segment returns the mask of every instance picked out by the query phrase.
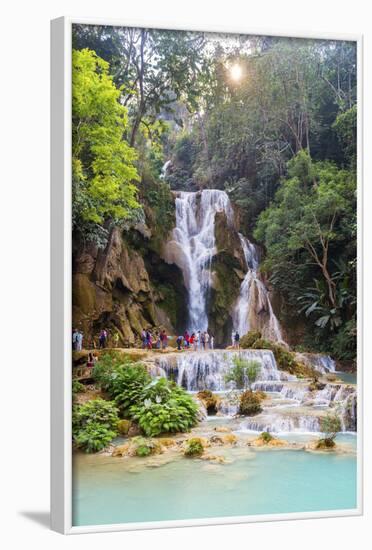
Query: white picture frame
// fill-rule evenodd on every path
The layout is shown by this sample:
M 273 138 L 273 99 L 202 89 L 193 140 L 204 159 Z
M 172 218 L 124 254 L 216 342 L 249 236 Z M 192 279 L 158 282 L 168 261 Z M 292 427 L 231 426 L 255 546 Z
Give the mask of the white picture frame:
M 363 319 L 362 294 L 363 289 L 362 272 L 362 206 L 363 200 L 362 177 L 362 68 L 363 40 L 361 35 L 316 32 L 298 33 L 293 29 L 278 33 L 273 29 L 259 30 L 242 26 L 225 28 L 217 27 L 199 28 L 197 24 L 185 27 L 178 21 L 168 21 L 161 25 L 144 20 L 139 21 L 62 17 L 51 21 L 51 263 L 51 502 L 51 526 L 53 530 L 66 534 L 209 525 L 223 524 L 361 515 L 363 511 L 363 417 L 362 327 Z M 358 425 L 357 460 L 357 508 L 350 510 L 273 514 L 206 519 L 129 523 L 106 525 L 72 526 L 72 499 L 71 388 L 71 266 L 71 48 L 71 30 L 74 23 L 81 24 L 105 25 L 198 31 L 329 39 L 338 40 L 351 40 L 357 42 L 358 100 L 358 136 L 357 140 L 358 162 L 357 168 L 358 188 Z

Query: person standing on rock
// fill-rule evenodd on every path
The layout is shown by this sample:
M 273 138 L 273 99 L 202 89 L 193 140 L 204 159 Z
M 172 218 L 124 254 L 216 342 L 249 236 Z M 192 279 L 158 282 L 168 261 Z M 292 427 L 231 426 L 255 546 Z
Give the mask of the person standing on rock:
M 143 329 L 141 334 L 142 348 L 143 349 L 147 348 L 146 347 L 147 334 L 145 329 Z
M 210 349 L 213 350 L 214 348 L 214 338 L 212 334 L 210 337 Z
M 198 345 L 199 347 L 200 339 L 200 335 L 201 334 L 197 333 L 195 334 L 194 335 L 194 351 L 197 351 Z
M 235 347 L 235 334 L 236 334 L 234 330 L 232 330 L 231 339 L 232 343 L 232 347 Z
M 208 329 L 205 333 L 205 349 L 208 350 L 209 348 L 209 343 L 210 337 L 208 331 Z
M 82 351 L 83 343 L 83 335 L 82 331 L 78 331 L 77 333 L 76 340 L 76 350 L 78 351 Z
M 240 336 L 238 332 L 236 332 L 235 335 L 234 339 L 235 343 L 235 348 L 238 349 L 239 349 L 239 346 Z
M 177 338 L 176 342 L 177 344 L 177 350 L 180 351 L 181 351 L 181 347 L 183 342 L 183 336 L 179 335 Z
M 168 342 L 168 338 L 165 329 L 163 329 L 160 335 L 160 337 L 161 347 L 163 351 L 167 348 Z
M 72 333 L 72 348 L 73 350 L 77 350 L 77 343 L 78 329 L 76 328 L 75 327 Z
M 189 342 L 189 347 L 191 347 L 191 345 L 194 349 L 195 351 L 195 333 L 193 332 L 190 337 Z
M 152 335 L 150 331 L 148 329 L 146 332 L 146 346 L 148 350 L 151 350 L 152 348 Z
M 200 329 L 197 334 L 197 342 L 198 346 L 197 346 L 200 351 L 202 344 L 202 337 Z
M 107 331 L 104 329 L 102 329 L 99 336 L 99 348 L 102 349 L 106 347 L 107 335 Z

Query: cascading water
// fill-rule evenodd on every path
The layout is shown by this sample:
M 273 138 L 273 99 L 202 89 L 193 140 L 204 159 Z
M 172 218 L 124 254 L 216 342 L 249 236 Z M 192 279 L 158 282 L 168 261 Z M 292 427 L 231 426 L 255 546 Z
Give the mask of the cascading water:
M 233 224 L 233 212 L 228 196 L 224 191 L 216 190 L 204 190 L 200 192 L 180 192 L 175 200 L 176 214 L 176 226 L 173 232 L 172 241 L 168 244 L 167 257 L 182 269 L 185 283 L 188 292 L 189 324 L 189 331 L 208 330 L 207 302 L 211 279 L 211 261 L 216 252 L 215 245 L 215 216 L 217 212 L 225 212 L 229 224 Z
M 234 330 L 238 332 L 241 336 L 245 334 L 250 330 L 260 330 L 264 338 L 276 341 L 283 341 L 279 323 L 273 311 L 267 289 L 258 276 L 257 271 L 259 264 L 257 250 L 254 244 L 250 243 L 248 239 L 239 233 L 239 237 L 244 254 L 247 270 L 246 274 L 241 285 L 240 292 L 232 314 Z

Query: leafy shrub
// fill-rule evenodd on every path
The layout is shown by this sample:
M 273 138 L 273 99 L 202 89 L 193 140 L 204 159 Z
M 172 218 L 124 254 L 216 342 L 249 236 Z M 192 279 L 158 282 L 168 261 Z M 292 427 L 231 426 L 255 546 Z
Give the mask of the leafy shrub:
M 151 378 L 146 369 L 142 364 L 136 364 L 130 363 L 120 364 L 110 363 L 110 360 L 105 359 L 104 362 L 98 362 L 94 370 L 94 375 L 98 380 L 102 388 L 106 390 L 110 396 L 117 404 L 123 416 L 128 416 L 130 407 L 136 404 L 142 400 L 142 392 L 145 386 L 151 382 Z
M 97 452 L 105 448 L 112 440 L 117 434 L 116 432 L 109 429 L 104 425 L 100 424 L 96 422 L 91 422 L 77 432 L 74 438 L 77 446 L 83 449 L 89 453 Z
M 265 431 L 260 434 L 260 439 L 261 439 L 266 443 L 268 443 L 274 439 L 272 435 L 269 432 Z
M 77 380 L 73 380 L 72 385 L 72 394 L 74 394 L 81 393 L 86 391 L 86 386 L 79 381 Z
M 187 394 L 182 388 L 162 377 L 161 379 L 155 380 L 142 391 L 140 402 L 130 408 L 130 413 L 133 418 L 138 421 L 140 427 L 147 436 L 154 436 L 169 432 L 183 432 L 187 431 L 196 424 L 198 408 L 192 397 Z
M 246 390 L 248 391 L 243 392 L 240 398 L 239 410 L 239 414 L 247 416 L 254 416 L 262 411 L 261 405 L 261 401 L 260 397 L 250 390 Z
M 240 347 L 243 349 L 248 349 L 253 347 L 254 343 L 262 338 L 262 336 L 261 332 L 257 331 L 249 331 L 248 333 L 243 336 L 240 340 Z
M 203 454 L 204 450 L 203 444 L 200 438 L 192 438 L 188 440 L 187 440 L 185 444 L 184 455 L 188 457 L 191 457 L 200 456 Z
M 96 452 L 102 449 L 117 435 L 118 415 L 118 410 L 114 403 L 100 399 L 96 399 L 74 407 L 72 419 L 72 425 L 73 437 L 77 446 L 89 452 Z

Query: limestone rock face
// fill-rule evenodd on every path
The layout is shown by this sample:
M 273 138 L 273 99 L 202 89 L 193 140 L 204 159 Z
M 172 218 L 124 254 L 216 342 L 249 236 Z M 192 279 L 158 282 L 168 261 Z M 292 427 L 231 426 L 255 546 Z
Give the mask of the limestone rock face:
M 145 264 L 144 253 L 140 254 L 133 246 L 127 243 L 119 229 L 115 228 L 110 235 L 105 249 L 100 250 L 93 246 L 81 249 L 75 245 L 73 264 L 73 324 L 84 332 L 84 347 L 92 347 L 98 343 L 97 339 L 101 329 L 106 328 L 109 334 L 109 345 L 129 346 L 139 342 L 141 331 L 145 329 L 165 328 L 169 334 L 175 332 L 164 304 L 167 300 L 152 284 L 148 270 Z

